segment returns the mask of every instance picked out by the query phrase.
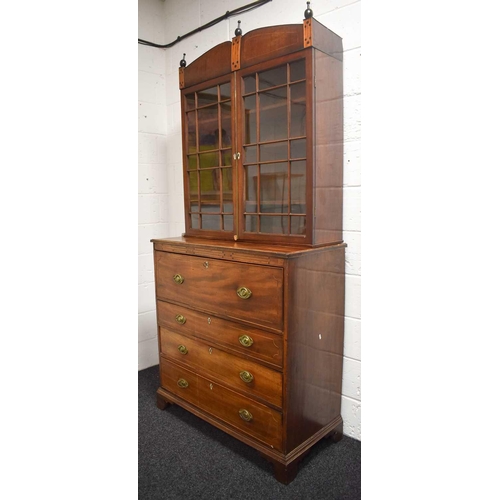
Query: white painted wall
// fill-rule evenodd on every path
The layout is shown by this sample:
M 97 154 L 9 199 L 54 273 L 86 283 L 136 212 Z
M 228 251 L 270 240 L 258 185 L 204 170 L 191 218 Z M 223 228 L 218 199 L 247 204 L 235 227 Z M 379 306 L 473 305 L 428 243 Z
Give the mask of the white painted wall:
M 307 2 L 300 0 L 275 0 L 255 10 L 224 21 L 165 50 L 139 45 L 139 370 L 158 364 L 155 316 L 153 264 L 151 238 L 178 236 L 184 231 L 180 119 L 180 94 L 178 86 L 178 66 L 184 52 L 188 64 L 215 45 L 232 39 L 239 19 L 243 33 L 264 26 L 302 22 Z M 360 440 L 361 436 L 361 162 L 361 57 L 360 0 L 315 0 L 310 3 L 316 19 L 343 38 L 344 56 L 344 239 L 348 245 L 346 253 L 346 309 L 342 412 L 345 434 Z M 139 37 L 157 43 L 167 43 L 229 11 L 247 4 L 251 0 L 139 0 Z

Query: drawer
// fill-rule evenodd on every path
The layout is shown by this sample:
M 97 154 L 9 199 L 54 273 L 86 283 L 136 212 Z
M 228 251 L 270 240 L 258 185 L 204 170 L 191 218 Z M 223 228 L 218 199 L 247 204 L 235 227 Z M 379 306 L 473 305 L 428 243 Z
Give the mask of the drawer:
M 160 327 L 160 339 L 161 353 L 181 363 L 185 363 L 198 373 L 202 373 L 215 378 L 224 383 L 251 396 L 256 396 L 280 408 L 282 407 L 282 374 L 251 360 L 235 356 L 204 342 L 172 332 Z
M 223 387 L 211 380 L 161 358 L 161 385 L 165 389 L 197 407 L 278 451 L 282 451 L 282 414 L 274 410 Z
M 188 336 L 195 336 L 230 348 L 256 359 L 270 363 L 279 367 L 283 367 L 283 341 L 281 336 L 272 334 L 261 330 L 206 314 L 184 307 L 157 300 L 157 310 L 158 324 L 168 330 Z
M 283 269 L 278 267 L 264 266 L 177 254 L 159 251 L 155 251 L 156 291 L 158 299 L 176 302 L 215 313 L 230 318 L 239 319 L 279 330 L 283 330 Z

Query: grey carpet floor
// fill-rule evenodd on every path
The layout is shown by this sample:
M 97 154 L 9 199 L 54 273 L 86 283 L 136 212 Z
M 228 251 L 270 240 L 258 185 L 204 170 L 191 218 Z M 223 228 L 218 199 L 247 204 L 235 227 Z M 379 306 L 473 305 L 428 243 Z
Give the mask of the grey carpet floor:
M 156 406 L 156 390 L 159 385 L 158 366 L 139 371 L 138 382 L 139 401 L 138 486 L 138 500 L 181 499 L 242 499 L 246 500 L 279 499 L 322 499 L 357 500 L 361 498 L 361 442 L 345 436 L 336 444 L 329 440 L 321 440 L 301 462 L 297 476 L 290 485 L 283 485 L 274 479 L 271 465 L 252 448 L 221 431 L 176 405 L 172 405 L 162 412 Z

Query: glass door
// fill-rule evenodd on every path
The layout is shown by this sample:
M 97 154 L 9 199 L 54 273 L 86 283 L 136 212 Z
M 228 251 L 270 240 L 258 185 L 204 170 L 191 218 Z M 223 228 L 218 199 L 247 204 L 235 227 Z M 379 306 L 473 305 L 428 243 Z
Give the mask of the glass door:
M 184 162 L 187 182 L 186 197 L 187 232 L 193 234 L 193 230 L 225 232 L 229 234 L 233 232 L 234 224 L 233 178 L 232 163 L 232 139 L 233 135 L 232 124 L 231 84 L 229 75 L 225 81 L 219 81 L 209 87 L 201 88 L 183 94 L 184 102 Z
M 288 239 L 292 236 L 306 237 L 307 204 L 306 199 L 307 125 L 308 115 L 306 103 L 306 60 L 304 54 L 301 59 L 289 61 L 270 68 L 249 72 L 245 70 L 241 77 L 241 111 L 239 115 L 241 132 L 243 184 L 242 209 L 242 232 L 265 235 L 284 236 Z

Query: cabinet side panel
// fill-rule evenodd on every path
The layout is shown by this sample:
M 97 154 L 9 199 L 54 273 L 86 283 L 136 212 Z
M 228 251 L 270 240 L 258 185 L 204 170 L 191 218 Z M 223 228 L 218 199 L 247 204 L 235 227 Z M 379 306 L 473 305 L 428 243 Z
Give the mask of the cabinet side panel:
M 337 247 L 310 253 L 290 262 L 289 272 L 290 288 L 288 315 L 286 384 L 287 390 L 286 410 L 287 414 L 287 454 L 340 416 L 344 328 L 345 246 Z
M 342 62 L 318 50 L 314 50 L 315 84 L 315 110 L 314 173 L 313 195 L 315 207 L 315 218 L 313 240 L 315 244 L 319 244 L 342 241 L 343 171 L 343 87 Z

